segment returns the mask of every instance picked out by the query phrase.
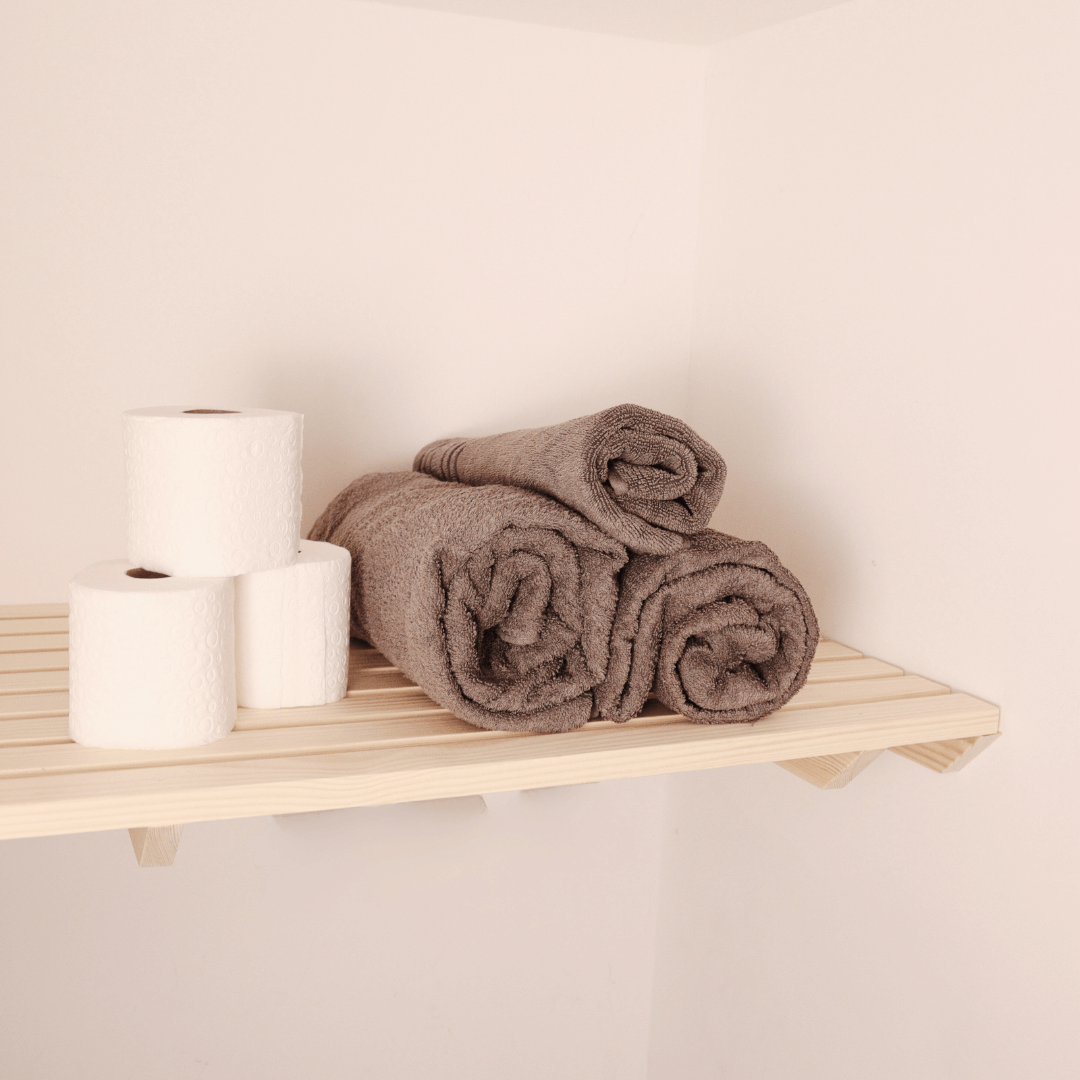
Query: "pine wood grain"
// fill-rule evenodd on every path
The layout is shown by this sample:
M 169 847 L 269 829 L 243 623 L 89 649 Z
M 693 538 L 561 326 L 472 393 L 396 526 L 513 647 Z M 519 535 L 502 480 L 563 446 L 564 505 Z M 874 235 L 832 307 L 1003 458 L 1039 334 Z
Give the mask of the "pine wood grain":
M 55 618 L 8 619 L 0 619 L 0 638 L 15 635 L 24 635 L 66 633 L 69 629 L 67 617 Z
M 281 710 L 238 710 L 238 726 L 225 742 L 243 732 L 265 730 L 298 731 L 352 721 L 370 723 L 394 718 L 423 720 L 427 718 L 450 717 L 450 713 L 433 704 L 411 714 L 387 713 L 364 707 L 362 702 L 350 698 L 353 704 L 315 707 L 295 711 L 306 723 L 281 723 Z M 858 703 L 877 700 L 900 699 L 950 693 L 948 686 L 917 676 L 910 675 L 892 679 L 879 679 L 807 686 L 785 706 L 786 710 Z M 66 715 L 56 715 L 34 719 L 8 719 L 0 724 L 0 747 L 43 745 L 69 741 Z M 653 720 L 665 716 L 680 723 L 684 719 L 667 710 L 658 702 L 650 700 L 643 711 L 643 718 Z M 0 759 L 0 775 L 11 763 L 12 759 Z M 166 751 L 171 755 L 181 754 L 187 751 Z M 480 732 L 470 726 L 469 731 Z
M 379 719 L 419 716 L 447 712 L 415 686 L 409 685 L 394 689 L 360 691 L 354 692 L 341 701 L 325 705 L 300 708 L 270 710 L 238 709 L 235 731 L 241 731 L 255 728 L 284 727 L 300 727 L 343 722 L 360 717 Z
M 196 821 L 450 797 L 718 767 L 764 761 L 790 760 L 929 742 L 995 733 L 998 725 L 998 708 L 968 695 L 955 693 L 907 700 L 778 712 L 752 725 L 617 725 L 605 722 L 561 735 L 528 735 L 329 754 L 12 778 L 0 783 L 0 838 L 187 823 Z
M 355 673 L 378 670 L 398 670 L 382 654 L 375 650 L 368 648 L 364 648 L 354 644 L 350 651 L 350 678 Z
M 818 645 L 815 652 L 814 661 L 821 661 L 837 659 L 859 659 L 864 655 L 857 650 L 833 641 L 821 640 Z
M 56 651 L 6 653 L 0 652 L 0 672 L 49 671 L 67 671 L 69 662 L 69 653 L 65 650 L 54 650 Z
M 141 827 L 129 829 L 130 838 L 140 867 L 164 867 L 172 865 L 177 851 L 183 826 L 168 826 L 152 828 Z
M 419 689 L 415 684 L 394 667 L 389 666 L 374 668 L 359 669 L 350 668 L 349 684 L 346 696 L 358 696 L 380 690 L 401 689 Z
M 36 670 L 16 672 L 0 672 L 0 695 L 26 694 L 67 690 L 68 686 L 68 671 L 61 669 L 59 670 Z
M 896 677 L 904 674 L 903 668 L 876 659 L 863 657 L 858 659 L 835 659 L 822 662 L 814 661 L 811 665 L 807 679 L 808 683 L 888 677 Z
M 338 703 L 302 709 L 240 710 L 233 734 L 209 746 L 167 751 L 120 751 L 77 746 L 67 737 L 66 634 L 27 633 L 27 619 L 58 621 L 62 613 L 10 608 L 0 612 L 17 632 L 0 636 L 0 838 L 126 827 L 138 831 L 146 858 L 159 859 L 157 830 L 193 821 L 509 791 L 773 760 L 825 789 L 846 784 L 887 746 L 934 769 L 968 761 L 997 731 L 998 708 L 832 641 L 820 641 L 807 685 L 782 710 L 752 725 L 697 725 L 650 700 L 639 717 L 623 725 L 597 721 L 576 732 L 548 736 L 481 731 L 461 721 L 435 703 L 373 648 L 352 643 L 348 697 Z M 171 833 L 160 833 L 165 853 Z
M 0 757 L 0 778 L 22 776 L 298 755 L 454 741 L 520 737 L 507 732 L 481 731 L 441 709 L 433 713 L 394 718 L 379 714 L 354 714 L 355 722 L 281 727 L 244 725 L 224 739 L 202 746 L 171 750 L 119 750 L 85 747 L 69 742 L 63 747 L 55 745 L 67 732 L 53 718 L 0 725 L 0 747 L 8 726 L 13 730 L 6 744 L 10 749 Z M 945 694 L 949 688 L 917 676 L 906 676 L 903 689 L 892 684 L 900 680 L 869 680 L 865 683 L 841 683 L 803 689 L 808 698 L 794 699 L 784 711 Z M 641 716 L 628 722 L 631 727 L 686 724 L 683 717 L 652 701 Z M 41 740 L 33 739 L 34 724 L 40 725 Z
M 67 617 L 69 611 L 67 603 L 55 603 L 49 604 L 9 605 L 0 606 L 0 620 L 35 618 Z
M 68 634 L 64 633 L 41 634 L 23 634 L 7 636 L 0 636 L 0 653 L 19 653 L 61 650 L 66 651 L 69 643 Z
M 0 695 L 0 726 L 8 720 L 18 720 L 36 717 L 67 716 L 69 709 L 69 694 L 65 691 L 61 692 L 12 695 Z
M 842 754 L 775 762 L 781 767 L 822 790 L 834 790 L 844 787 L 863 771 L 884 752 L 883 748 Z
M 957 772 L 982 752 L 1000 736 L 1001 732 L 972 738 L 948 740 L 918 745 L 890 747 L 894 753 L 940 773 L 950 773 Z
M 54 716 L 25 719 L 4 719 L 0 724 L 0 749 L 18 746 L 34 746 L 65 743 L 70 742 L 67 714 Z M 0 767 L 7 759 L 0 756 Z

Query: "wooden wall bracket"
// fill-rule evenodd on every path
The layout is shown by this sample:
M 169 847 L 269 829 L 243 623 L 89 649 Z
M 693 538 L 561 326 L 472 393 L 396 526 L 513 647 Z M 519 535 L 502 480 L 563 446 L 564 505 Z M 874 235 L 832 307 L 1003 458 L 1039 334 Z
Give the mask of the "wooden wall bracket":
M 776 762 L 781 767 L 807 781 L 822 790 L 834 790 L 844 787 L 876 760 L 884 751 L 880 749 L 871 750 Z
M 129 829 L 130 838 L 140 867 L 164 867 L 172 865 L 180 841 L 183 825 L 158 827 L 138 827 Z
M 963 768 L 1000 736 L 1001 732 L 969 738 L 953 739 L 891 748 L 893 753 L 940 773 L 954 773 Z

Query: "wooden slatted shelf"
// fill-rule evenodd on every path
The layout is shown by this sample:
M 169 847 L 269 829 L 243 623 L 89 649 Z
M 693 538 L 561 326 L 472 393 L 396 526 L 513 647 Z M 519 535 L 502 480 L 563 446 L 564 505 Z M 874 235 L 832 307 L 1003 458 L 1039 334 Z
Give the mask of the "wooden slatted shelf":
M 831 641 L 820 642 L 806 686 L 785 708 L 751 725 L 696 725 L 653 701 L 629 723 L 594 722 L 577 731 L 551 736 L 478 730 L 439 707 L 374 649 L 352 644 L 348 697 L 332 705 L 280 710 L 240 709 L 234 733 L 212 745 L 169 751 L 120 751 L 83 747 L 69 741 L 67 729 L 67 619 L 63 604 L 0 608 L 0 839 L 128 828 L 141 866 L 170 864 L 184 823 L 529 789 L 759 762 L 774 762 L 821 788 L 843 787 L 887 748 L 939 772 L 956 771 L 998 736 L 998 707 Z

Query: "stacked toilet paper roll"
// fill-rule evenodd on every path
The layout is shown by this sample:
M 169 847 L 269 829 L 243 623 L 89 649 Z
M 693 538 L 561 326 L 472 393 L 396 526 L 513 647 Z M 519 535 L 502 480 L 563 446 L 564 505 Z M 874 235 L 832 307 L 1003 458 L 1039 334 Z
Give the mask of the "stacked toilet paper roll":
M 300 543 L 302 415 L 258 408 L 233 410 L 171 407 L 134 410 L 123 415 L 128 497 L 128 560 L 97 564 L 80 573 L 70 585 L 71 675 L 70 733 L 75 742 L 102 747 L 149 748 L 191 746 L 219 739 L 232 730 L 236 714 L 236 646 L 243 644 L 243 681 L 250 703 L 268 707 L 322 703 L 344 697 L 347 682 L 349 553 L 332 545 Z M 236 594 L 245 598 L 238 613 L 233 605 Z
M 238 704 L 245 707 L 274 708 L 318 705 L 339 700 L 346 694 L 348 675 L 349 615 L 351 555 L 346 549 L 328 543 L 300 540 L 296 562 L 287 567 L 236 577 L 236 676 Z
M 232 576 L 290 565 L 295 559 L 300 528 L 302 475 L 301 470 L 302 416 L 298 413 L 261 409 L 221 410 L 164 407 L 133 410 L 123 414 L 128 496 L 128 559 L 138 567 L 171 575 Z
M 70 736 L 77 742 L 91 746 L 154 749 L 197 745 L 220 739 L 232 729 L 235 719 L 233 580 L 227 577 L 179 578 L 153 574 L 122 560 L 97 563 L 78 574 L 70 584 Z

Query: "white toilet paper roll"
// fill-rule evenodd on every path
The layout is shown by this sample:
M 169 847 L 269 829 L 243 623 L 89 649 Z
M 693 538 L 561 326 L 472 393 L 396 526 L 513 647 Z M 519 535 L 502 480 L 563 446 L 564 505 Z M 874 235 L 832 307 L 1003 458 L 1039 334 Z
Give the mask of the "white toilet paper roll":
M 133 410 L 123 414 L 128 497 L 128 557 L 135 566 L 176 576 L 231 576 L 289 565 L 294 560 L 300 527 L 302 414 L 262 409 L 218 410 L 164 407 Z
M 161 748 L 199 745 L 219 739 L 232 729 L 235 719 L 233 582 L 231 578 L 181 578 L 152 575 L 122 559 L 92 565 L 70 582 L 70 703 L 69 728 L 72 739 L 85 745 L 120 748 Z
M 346 549 L 328 543 L 300 540 L 296 563 L 284 568 L 239 576 L 235 580 L 237 700 L 242 707 L 273 708 L 318 705 L 340 700 L 346 694 L 348 675 L 351 556 Z

